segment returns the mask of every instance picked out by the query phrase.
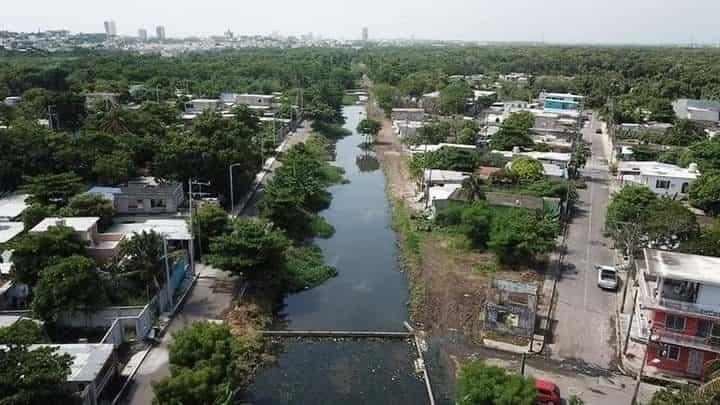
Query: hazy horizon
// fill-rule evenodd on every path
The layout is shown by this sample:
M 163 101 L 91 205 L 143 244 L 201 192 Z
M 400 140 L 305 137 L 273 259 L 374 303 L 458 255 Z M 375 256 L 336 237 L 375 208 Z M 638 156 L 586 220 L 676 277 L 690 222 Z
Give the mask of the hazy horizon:
M 708 0 L 687 0 L 683 2 L 664 0 L 599 1 L 583 0 L 517 0 L 513 3 L 503 4 L 482 0 L 467 4 L 467 0 L 445 0 L 441 2 L 430 0 L 397 0 L 393 2 L 370 0 L 350 6 L 329 0 L 278 0 L 273 3 L 244 5 L 228 1 L 208 7 L 205 3 L 177 0 L 129 1 L 109 3 L 86 0 L 67 0 L 63 2 L 40 0 L 33 2 L 14 2 L 3 6 L 3 14 L 0 18 L 0 30 L 34 32 L 39 30 L 66 29 L 75 32 L 104 32 L 104 20 L 114 20 L 120 35 L 136 35 L 139 28 L 145 28 L 152 37 L 157 25 L 165 25 L 168 37 L 220 35 L 228 29 L 239 35 L 267 34 L 276 31 L 285 36 L 311 33 L 327 38 L 360 39 L 362 27 L 368 27 L 371 38 L 406 38 L 467 41 L 514 42 L 649 44 L 690 43 L 720 44 L 720 33 L 717 29 L 717 17 L 720 13 L 720 2 Z

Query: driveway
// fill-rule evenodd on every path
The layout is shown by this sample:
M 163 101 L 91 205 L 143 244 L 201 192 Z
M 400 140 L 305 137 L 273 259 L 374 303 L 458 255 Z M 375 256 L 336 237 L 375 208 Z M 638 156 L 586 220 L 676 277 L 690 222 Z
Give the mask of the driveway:
M 616 293 L 601 290 L 597 286 L 597 274 L 594 268 L 597 265 L 614 265 L 612 242 L 602 235 L 609 196 L 608 169 L 603 150 L 602 135 L 594 133 L 601 123 L 593 117 L 589 124 L 583 128 L 583 138 L 588 142 L 592 142 L 592 155 L 583 171 L 587 184 L 587 189 L 579 190 L 579 200 L 576 205 L 573 217 L 568 229 L 567 248 L 562 274 L 557 286 L 558 292 L 558 302 L 555 314 L 556 324 L 554 341 L 550 346 L 553 358 L 572 360 L 583 365 L 605 369 L 611 368 L 614 359 L 614 325 L 611 321 L 611 309 L 615 307 Z
M 236 280 L 227 273 L 210 267 L 206 265 L 198 263 L 196 268 L 200 276 L 185 302 L 171 322 L 162 338 L 160 343 L 151 350 L 141 365 L 126 393 L 125 400 L 121 403 L 136 405 L 150 404 L 154 396 L 152 388 L 152 382 L 158 381 L 169 375 L 169 346 L 173 340 L 171 334 L 195 322 L 206 320 L 223 319 L 233 300 L 237 284 Z

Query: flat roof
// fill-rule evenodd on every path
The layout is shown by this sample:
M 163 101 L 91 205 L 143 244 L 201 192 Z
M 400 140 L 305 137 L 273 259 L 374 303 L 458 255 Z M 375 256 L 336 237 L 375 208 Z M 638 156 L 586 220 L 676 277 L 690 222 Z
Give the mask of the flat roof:
M 246 97 L 265 98 L 274 98 L 278 96 L 274 95 L 270 95 L 256 94 L 244 93 L 242 94 L 237 94 L 237 96 L 242 97 Z
M 450 181 L 461 181 L 467 178 L 472 174 L 469 173 L 456 171 L 432 169 L 425 169 L 424 172 L 424 178 L 427 182 L 429 180 L 437 182 Z
M 0 243 L 5 243 L 9 241 L 19 234 L 24 230 L 24 224 L 21 222 L 0 222 Z
M 445 200 L 449 199 L 452 194 L 459 189 L 462 188 L 462 184 L 445 184 L 441 186 L 431 186 L 429 189 L 429 197 L 430 201 L 437 200 Z
M 129 235 L 136 233 L 148 232 L 153 231 L 164 236 L 169 240 L 192 240 L 192 236 L 185 218 L 172 219 L 169 218 L 165 219 L 151 219 L 141 220 L 137 222 L 125 223 L 115 223 L 106 233 L 115 233 Z
M 51 227 L 62 225 L 69 227 L 78 232 L 82 232 L 90 230 L 100 219 L 99 217 L 49 217 L 44 219 L 29 231 L 34 233 L 39 232 L 46 232 Z
M 220 99 L 203 99 L 199 98 L 197 99 L 193 99 L 187 102 L 188 103 L 220 103 L 223 101 Z
M 424 112 L 424 109 L 420 108 L 394 108 L 393 107 L 392 112 Z
M 72 357 L 71 372 L 66 381 L 77 382 L 87 382 L 92 381 L 96 378 L 112 355 L 114 350 L 113 344 L 107 344 L 47 344 L 31 345 L 30 349 L 45 347 L 57 347 L 60 354 L 67 354 Z
M 688 168 L 683 168 L 675 165 L 659 162 L 649 161 L 620 161 L 618 165 L 618 170 L 622 172 L 635 172 L 641 175 L 661 177 L 668 177 L 694 180 L 701 174 L 696 170 L 692 171 Z
M 7 327 L 9 327 L 13 325 L 23 317 L 18 315 L 0 315 L 0 328 Z
M 28 206 L 26 199 L 30 196 L 27 194 L 13 194 L 0 199 L 0 218 L 15 218 L 22 214 L 22 213 Z
M 655 273 L 664 278 L 720 286 L 720 258 L 651 249 L 644 249 L 645 259 L 647 268 L 651 273 Z

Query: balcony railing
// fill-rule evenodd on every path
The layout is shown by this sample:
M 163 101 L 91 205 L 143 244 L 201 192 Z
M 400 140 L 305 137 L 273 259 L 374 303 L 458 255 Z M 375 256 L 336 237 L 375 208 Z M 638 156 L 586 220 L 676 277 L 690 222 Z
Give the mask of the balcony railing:
M 656 326 L 652 329 L 653 337 L 656 341 L 701 349 L 716 351 L 716 352 L 720 351 L 720 337 L 705 337 L 689 335 L 662 327 Z
M 657 299 L 657 301 L 660 306 L 679 311 L 699 314 L 712 317 L 720 318 L 720 306 L 714 305 L 699 304 L 686 302 L 664 298 Z

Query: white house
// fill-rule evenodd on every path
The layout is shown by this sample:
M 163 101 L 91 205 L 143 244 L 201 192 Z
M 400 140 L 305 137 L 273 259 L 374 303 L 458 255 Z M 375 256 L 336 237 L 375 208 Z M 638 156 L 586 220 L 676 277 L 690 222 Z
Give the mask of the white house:
M 184 105 L 186 113 L 195 114 L 201 113 L 207 110 L 214 110 L 218 111 L 223 109 L 223 101 L 219 99 L 193 99 L 188 102 Z
M 670 164 L 658 162 L 649 162 L 621 161 L 618 165 L 618 180 L 621 185 L 632 184 L 638 184 L 647 186 L 650 190 L 659 195 L 675 198 L 682 198 L 686 197 L 691 183 L 701 175 L 696 164 L 690 164 L 688 168 L 684 168 Z

